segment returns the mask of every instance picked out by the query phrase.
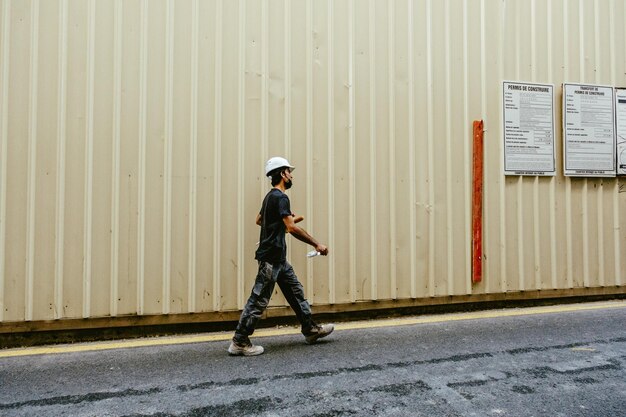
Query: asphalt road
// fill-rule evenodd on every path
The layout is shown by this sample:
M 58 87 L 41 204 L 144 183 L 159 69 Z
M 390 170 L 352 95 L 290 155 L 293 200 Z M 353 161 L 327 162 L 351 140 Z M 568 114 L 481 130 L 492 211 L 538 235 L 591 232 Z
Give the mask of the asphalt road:
M 0 351 L 0 416 L 379 416 L 557 416 L 626 417 L 626 301 L 617 301 L 545 308 L 506 310 L 342 324 L 329 338 L 314 346 L 307 346 L 293 328 L 259 331 L 254 341 L 266 347 L 266 353 L 257 357 L 229 357 L 226 352 L 228 334 L 199 335 L 198 339 L 166 338 L 108 344 L 81 344 L 48 349 L 21 349 Z

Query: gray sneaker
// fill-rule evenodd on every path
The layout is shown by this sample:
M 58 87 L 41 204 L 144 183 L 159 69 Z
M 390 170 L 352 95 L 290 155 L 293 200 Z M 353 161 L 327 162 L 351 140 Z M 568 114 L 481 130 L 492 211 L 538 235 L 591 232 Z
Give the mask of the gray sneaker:
M 307 344 L 314 344 L 318 339 L 323 338 L 327 336 L 333 332 L 334 328 L 334 324 L 324 324 L 326 325 L 316 326 L 312 328 L 310 333 L 305 336 L 305 340 Z
M 246 344 L 242 344 L 232 341 L 228 349 L 228 353 L 233 356 L 254 356 L 262 354 L 264 352 L 264 348 L 262 346 L 254 345 L 251 343 Z

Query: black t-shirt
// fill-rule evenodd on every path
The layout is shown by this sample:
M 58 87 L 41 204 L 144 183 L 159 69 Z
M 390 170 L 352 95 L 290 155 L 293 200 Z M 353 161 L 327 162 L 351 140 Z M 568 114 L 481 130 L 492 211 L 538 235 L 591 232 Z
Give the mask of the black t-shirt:
M 271 263 L 280 263 L 286 261 L 286 243 L 285 239 L 286 227 L 283 221 L 284 217 L 293 215 L 290 209 L 290 202 L 288 196 L 276 188 L 272 188 L 265 197 L 260 211 L 261 217 L 261 229 L 258 250 L 257 248 L 255 259 Z

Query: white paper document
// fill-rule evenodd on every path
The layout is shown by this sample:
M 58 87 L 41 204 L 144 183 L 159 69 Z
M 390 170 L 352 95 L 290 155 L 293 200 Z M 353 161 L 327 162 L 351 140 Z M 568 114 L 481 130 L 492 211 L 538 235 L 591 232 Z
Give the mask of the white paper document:
M 615 92 L 616 119 L 617 141 L 617 175 L 626 175 L 626 89 L 616 89 Z
M 504 167 L 505 175 L 521 175 L 546 176 L 555 175 L 555 165 L 553 85 L 536 84 L 504 81 L 503 86 L 504 158 Z
M 615 155 L 616 151 L 614 112 L 613 87 L 593 85 L 569 84 L 563 84 L 563 118 L 564 140 L 564 170 L 566 176 L 601 177 L 614 177 L 616 173 Z

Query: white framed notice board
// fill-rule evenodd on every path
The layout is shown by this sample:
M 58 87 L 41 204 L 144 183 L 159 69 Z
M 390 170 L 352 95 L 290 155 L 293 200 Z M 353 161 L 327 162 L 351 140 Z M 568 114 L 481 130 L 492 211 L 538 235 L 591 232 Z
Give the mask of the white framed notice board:
M 563 87 L 563 130 L 564 172 L 566 176 L 595 177 L 614 177 L 616 173 L 616 145 L 614 100 L 613 87 L 596 85 L 565 83 Z
M 503 81 L 503 103 L 504 161 L 504 175 L 554 176 L 556 172 L 554 130 L 554 86 L 550 84 L 540 84 L 521 82 Z
M 626 89 L 616 88 L 615 91 L 616 123 L 617 145 L 617 150 L 616 154 L 617 158 L 617 175 L 626 175 Z

